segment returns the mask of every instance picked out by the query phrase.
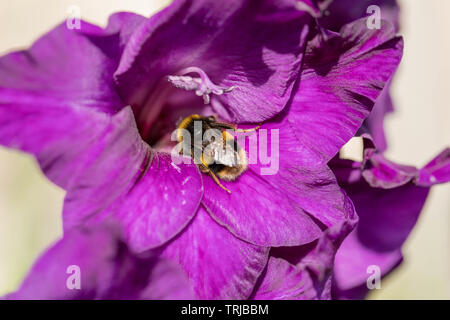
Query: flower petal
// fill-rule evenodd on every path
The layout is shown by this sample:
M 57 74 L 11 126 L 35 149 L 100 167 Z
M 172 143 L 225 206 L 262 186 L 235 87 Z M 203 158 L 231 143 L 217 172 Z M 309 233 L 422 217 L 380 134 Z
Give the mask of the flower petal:
M 367 268 L 372 265 L 379 266 L 382 276 L 386 275 L 398 265 L 402 259 L 401 249 L 418 219 L 429 192 L 429 187 L 425 187 L 415 184 L 417 173 L 423 171 L 414 168 L 396 164 L 385 159 L 379 154 L 372 154 L 368 160 L 371 164 L 373 157 L 378 166 L 366 168 L 360 164 L 347 160 L 334 159 L 330 164 L 337 177 L 340 184 L 352 200 L 360 219 L 358 226 L 344 242 L 336 255 L 334 296 L 338 298 L 362 298 L 369 291 L 365 285 L 368 276 Z M 445 163 L 440 161 L 446 158 L 445 151 L 431 162 L 429 168 L 433 168 L 434 164 Z M 412 172 L 416 174 L 408 174 L 408 170 Z M 371 152 L 365 152 L 367 157 Z
M 110 124 L 109 116 L 90 109 L 76 109 L 67 107 L 61 104 L 52 104 L 44 99 L 35 99 L 33 104 L 4 104 L 0 103 L 0 143 L 5 146 L 31 153 L 36 157 L 43 171 L 51 181 L 63 188 L 68 189 L 81 169 L 82 163 L 80 159 L 83 155 L 107 129 Z
M 313 155 L 311 161 L 327 163 L 338 151 L 356 132 L 370 112 L 376 99 L 401 60 L 403 43 L 401 38 L 395 36 L 393 28 L 384 21 L 380 30 L 369 30 L 366 26 L 366 21 L 362 19 L 342 27 L 340 34 L 329 34 L 327 40 L 323 40 L 324 35 L 320 34 L 309 43 L 305 57 L 304 66 L 301 73 L 299 87 L 290 106 L 288 122 L 294 127 L 298 139 Z
M 324 12 L 333 1 L 334 0 L 295 0 L 296 2 L 295 4 L 297 9 L 300 10 L 308 12 L 312 17 L 318 18 L 322 16 L 323 14 L 323 10 Z
M 377 250 L 399 248 L 404 242 L 417 221 L 419 215 L 425 202 L 429 190 L 426 188 L 415 186 L 411 184 L 389 190 L 381 189 L 368 189 L 367 185 L 363 184 L 351 190 L 345 188 L 354 203 L 360 219 L 360 223 L 358 226 L 358 231 L 361 241 L 371 246 L 376 246 Z
M 261 129 L 265 129 L 272 134 L 278 130 L 279 133 L 278 148 L 274 148 L 275 153 L 279 149 L 279 170 L 274 174 L 264 174 L 268 165 L 261 163 L 261 154 L 260 152 L 258 162 L 250 167 L 253 172 L 261 174 L 261 178 L 267 181 L 273 186 L 282 191 L 286 197 L 290 199 L 325 226 L 330 227 L 343 221 L 353 214 L 353 209 L 348 199 L 339 186 L 333 173 L 327 165 L 314 161 L 314 153 L 296 136 L 296 129 L 289 120 L 291 115 L 291 109 L 288 109 L 286 113 L 281 114 L 275 119 L 269 123 L 262 125 Z M 271 137 L 266 139 L 271 141 L 266 147 L 272 155 L 272 144 Z M 262 145 L 258 145 L 260 151 Z M 262 136 L 258 137 L 261 141 Z
M 429 191 L 429 188 L 420 187 L 415 185 L 411 182 L 394 188 L 386 189 L 371 186 L 364 178 L 358 164 L 348 160 L 339 160 L 335 159 L 330 165 L 338 178 L 339 183 L 353 201 L 360 220 L 358 226 L 358 238 L 365 244 L 371 246 L 376 250 L 380 251 L 397 249 L 403 244 L 416 222 Z
M 338 0 L 336 1 L 331 1 L 327 9 L 328 14 L 322 16 L 320 20 L 320 24 L 330 30 L 335 31 L 339 31 L 342 26 L 348 23 L 350 23 L 356 20 L 373 14 L 373 12 L 368 12 L 368 8 L 373 5 L 380 6 L 382 19 L 389 21 L 394 25 L 397 31 L 399 28 L 399 7 L 396 0 L 361 0 L 357 1 L 349 0 Z
M 253 299 L 330 299 L 331 279 L 335 254 L 342 242 L 349 233 L 355 227 L 357 220 L 355 212 L 348 219 L 326 230 L 320 238 L 312 243 L 300 247 L 278 248 L 272 250 L 271 255 L 266 272 L 261 276 L 260 283 L 253 295 Z
M 104 30 L 85 22 L 82 23 L 82 29 L 88 34 L 96 34 L 90 38 L 76 29 L 70 30 L 64 22 L 39 39 L 26 51 L 14 52 L 0 58 L 0 103 L 28 103 L 33 104 L 36 98 L 49 100 L 70 108 L 87 107 L 107 113 L 114 113 L 124 106 L 115 89 L 113 74 L 118 65 L 121 53 L 121 47 L 127 40 L 130 34 L 129 26 L 138 24 L 142 17 L 129 13 L 122 13 L 111 16 L 108 27 Z M 44 108 L 45 104 L 39 107 Z
M 133 250 L 142 251 L 161 245 L 169 240 L 184 228 L 194 216 L 203 194 L 202 180 L 196 165 L 174 164 L 170 155 L 153 151 L 142 141 L 137 130 L 131 108 L 126 108 L 114 116 L 112 125 L 89 151 L 85 153 L 80 161 L 84 164 L 75 184 L 67 193 L 63 211 L 64 228 L 67 230 L 84 223 L 93 224 L 113 217 L 120 222 L 128 242 Z
M 383 89 L 380 95 L 377 99 L 373 108 L 369 116 L 365 121 L 362 128 L 359 130 L 364 129 L 368 131 L 371 135 L 375 144 L 376 144 L 379 151 L 385 151 L 387 148 L 387 140 L 385 135 L 384 126 L 384 120 L 387 114 L 393 112 L 394 108 L 392 100 L 390 93 L 391 81 L 389 81 Z
M 450 181 L 450 148 L 447 148 L 443 151 L 423 168 L 419 172 L 416 183 L 422 186 L 431 186 L 437 183 L 445 183 Z
M 140 293 L 139 299 L 146 300 L 191 300 L 195 298 L 195 296 L 187 278 L 179 266 L 167 259 L 158 257 L 156 262 L 152 266 L 149 279 L 148 279 L 146 288 Z M 142 281 L 142 278 L 138 278 L 137 281 Z
M 70 30 L 63 24 L 55 28 L 36 42 L 29 50 L 10 53 L 0 59 L 0 143 L 8 147 L 17 148 L 35 155 L 45 174 L 55 183 L 63 188 L 68 189 L 80 167 L 79 159 L 108 129 L 112 120 L 108 116 L 119 111 L 124 106 L 115 89 L 112 75 L 119 62 L 120 48 L 121 43 L 126 40 L 129 29 L 124 25 L 141 20 L 139 16 L 132 14 L 116 14 L 111 17 L 109 26 L 104 30 L 83 22 L 83 31 L 97 33 L 95 45 L 90 38 L 74 30 Z
M 364 134 L 363 137 L 364 145 L 362 169 L 362 174 L 364 178 L 372 187 L 388 189 L 400 186 L 412 181 L 417 185 L 426 187 L 430 187 L 435 184 L 450 182 L 450 147 L 444 150 L 424 167 L 419 170 L 414 167 L 395 163 L 387 159 L 380 153 L 371 136 Z
M 179 233 L 194 217 L 203 195 L 203 188 L 201 176 L 195 165 L 174 164 L 170 156 L 162 153 L 157 153 L 150 166 L 144 174 L 123 197 L 118 198 L 111 208 L 98 216 L 94 220 L 102 219 L 108 216 L 113 212 L 113 216 L 122 223 L 125 229 L 125 236 L 132 249 L 139 252 L 162 245 Z
M 380 268 L 380 276 L 384 276 L 401 263 L 402 259 L 402 254 L 400 249 L 384 251 L 379 251 L 376 249 L 362 244 L 358 237 L 358 232 L 354 231 L 348 236 L 338 251 L 335 261 L 334 275 L 335 287 L 333 294 L 336 298 L 349 297 L 349 291 L 362 285 L 366 285 L 366 282 L 369 276 L 368 269 L 371 266 L 376 266 Z M 365 294 L 369 290 L 365 287 Z M 358 298 L 363 298 L 363 295 Z
M 175 261 L 180 265 L 187 275 L 196 295 L 200 299 L 248 299 L 258 278 L 266 265 L 269 248 L 255 246 L 242 241 L 236 238 L 224 228 L 217 224 L 207 213 L 204 208 L 200 207 L 195 218 L 185 231 L 167 245 L 162 255 Z
M 132 34 L 139 26 L 147 20 L 145 17 L 131 12 L 116 12 L 109 16 L 107 25 L 105 29 L 96 26 L 82 21 L 81 28 L 77 31 L 90 39 L 97 46 L 105 49 L 109 56 L 113 56 L 112 52 L 108 52 L 108 48 L 118 48 L 121 54 L 124 48 Z M 114 37 L 120 39 L 113 46 L 111 41 L 105 41 L 107 37 Z M 111 44 L 104 47 L 101 46 L 109 43 Z
M 292 199 L 286 198 L 283 190 L 275 187 L 252 171 L 248 171 L 241 176 L 236 183 L 223 184 L 226 186 L 231 185 L 231 195 L 221 189 L 210 177 L 204 178 L 205 192 L 203 202 L 213 218 L 235 235 L 240 238 L 256 245 L 267 246 L 292 246 L 311 242 L 321 234 L 321 230 L 302 208 Z
M 396 31 L 399 31 L 399 8 L 396 0 L 362 0 L 358 1 L 348 0 L 341 0 L 337 1 L 332 1 L 330 5 L 327 9 L 327 15 L 323 15 L 319 21 L 322 26 L 333 31 L 339 31 L 344 25 L 353 21 L 365 17 L 368 19 L 368 15 L 373 15 L 375 11 L 367 11 L 374 5 L 380 8 L 381 18 L 388 21 L 394 25 Z M 383 90 L 376 102 L 369 117 L 365 121 L 363 126 L 372 136 L 379 150 L 383 151 L 387 149 L 387 143 L 384 131 L 384 119 L 386 115 L 394 110 L 390 94 L 390 83 L 388 83 Z
M 381 154 L 373 154 L 366 163 L 362 174 L 365 180 L 374 188 L 382 188 L 386 189 L 393 188 L 406 184 L 415 178 L 419 171 L 415 167 L 398 164 L 388 160 Z
M 223 119 L 238 122 L 254 122 L 266 120 L 281 111 L 289 100 L 293 86 L 298 74 L 305 42 L 309 29 L 308 24 L 313 20 L 307 13 L 296 11 L 294 20 L 292 14 L 276 15 L 277 3 L 262 1 L 252 1 L 230 0 L 225 2 L 217 1 L 198 0 L 190 1 L 180 0 L 174 2 L 167 8 L 151 18 L 134 33 L 124 53 L 124 57 L 116 74 L 119 89 L 126 102 L 140 110 L 154 104 L 155 95 L 162 93 L 160 83 L 167 83 L 167 76 L 174 75 L 188 67 L 197 67 L 204 71 L 215 85 L 224 88 L 235 88 L 228 93 L 211 96 L 211 105 Z
M 320 299 L 321 292 L 317 292 L 313 282 L 307 270 L 301 269 L 283 259 L 279 258 L 270 257 L 267 269 L 264 275 L 262 282 L 258 288 L 252 299 L 257 300 L 307 300 Z
M 189 285 L 181 271 L 176 266 L 165 260 L 153 255 L 146 257 L 138 257 L 132 254 L 121 240 L 116 231 L 105 227 L 93 229 L 81 229 L 67 232 L 62 239 L 44 253 L 35 264 L 17 292 L 7 295 L 6 299 L 151 299 L 170 299 L 183 298 L 188 299 L 192 297 Z

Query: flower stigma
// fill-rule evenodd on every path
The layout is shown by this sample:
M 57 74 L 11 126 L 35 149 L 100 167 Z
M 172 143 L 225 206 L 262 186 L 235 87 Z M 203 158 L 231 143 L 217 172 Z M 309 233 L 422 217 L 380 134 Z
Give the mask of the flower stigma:
M 201 69 L 197 67 L 189 67 L 180 71 L 178 75 L 169 75 L 168 80 L 171 84 L 177 88 L 183 89 L 189 91 L 195 90 L 195 94 L 198 96 L 202 96 L 205 104 L 209 104 L 211 100 L 210 98 L 210 94 L 221 95 L 230 92 L 235 89 L 235 86 L 227 87 L 229 88 L 219 86 L 213 83 L 209 78 L 205 72 Z M 191 73 L 195 73 L 200 77 L 192 77 L 187 75 Z

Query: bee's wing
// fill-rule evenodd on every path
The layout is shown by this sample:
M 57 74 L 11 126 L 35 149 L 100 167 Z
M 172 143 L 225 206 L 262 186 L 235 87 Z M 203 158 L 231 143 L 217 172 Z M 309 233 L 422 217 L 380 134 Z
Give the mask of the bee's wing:
M 211 142 L 208 147 L 211 153 L 209 158 L 212 159 L 214 163 L 223 165 L 231 167 L 238 165 L 238 156 L 232 144 L 227 142 L 228 143 L 223 143 L 221 140 L 217 141 Z

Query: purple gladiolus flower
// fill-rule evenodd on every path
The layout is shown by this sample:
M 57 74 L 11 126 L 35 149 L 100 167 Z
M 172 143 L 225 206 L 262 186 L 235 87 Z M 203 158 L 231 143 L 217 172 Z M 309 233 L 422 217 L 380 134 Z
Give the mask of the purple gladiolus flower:
M 333 297 L 341 299 L 362 299 L 367 293 L 367 267 L 372 266 L 378 266 L 381 276 L 385 276 L 402 262 L 401 248 L 416 223 L 432 185 L 450 181 L 450 148 L 446 149 L 421 169 L 394 163 L 388 160 L 375 150 L 375 146 L 369 137 L 365 137 L 364 159 L 362 163 L 339 159 L 333 159 L 330 163 L 340 184 L 344 188 L 354 204 L 359 217 L 359 224 L 344 241 L 337 254 L 334 267 Z
M 196 298 L 209 299 L 286 298 L 290 299 L 329 298 L 333 261 L 339 245 L 357 222 L 354 207 L 327 164 L 359 128 L 401 59 L 403 43 L 392 26 L 384 22 L 380 30 L 367 30 L 364 19 L 349 23 L 336 32 L 318 28 L 311 12 L 298 10 L 298 1 L 185 1 L 179 0 L 148 19 L 129 13 L 114 14 L 105 30 L 83 22 L 80 31 L 67 30 L 63 24 L 41 38 L 27 51 L 15 52 L 0 58 L 0 144 L 34 154 L 48 178 L 67 191 L 63 212 L 64 231 L 67 235 L 80 227 L 95 228 L 111 220 L 118 221 L 132 255 L 144 253 L 159 248 L 160 257 L 178 265 L 187 277 Z M 261 129 L 279 131 L 279 171 L 273 175 L 261 175 L 262 161 L 252 164 L 236 181 L 223 183 L 232 194 L 225 193 L 209 176 L 201 174 L 194 164 L 174 164 L 168 151 L 174 146 L 169 138 L 179 118 L 195 113 L 205 115 L 216 114 L 225 121 L 236 123 L 262 123 Z M 56 246 L 37 265 L 47 264 L 53 259 Z M 109 292 L 94 297 L 109 297 Z M 30 279 L 24 286 L 34 286 Z

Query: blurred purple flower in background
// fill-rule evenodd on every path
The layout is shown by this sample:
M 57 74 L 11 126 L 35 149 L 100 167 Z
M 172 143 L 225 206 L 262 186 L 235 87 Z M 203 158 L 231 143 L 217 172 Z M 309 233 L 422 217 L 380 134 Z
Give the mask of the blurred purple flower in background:
M 369 198 L 378 186 L 389 195 L 394 182 L 401 178 L 392 193 L 405 186 L 446 181 L 448 176 L 436 174 L 447 165 L 440 160 L 418 171 L 393 165 L 394 175 L 380 175 L 385 160 L 374 151 L 361 166 L 334 158 L 342 146 L 357 133 L 401 59 L 403 43 L 393 26 L 383 20 L 380 30 L 369 30 L 362 15 L 349 18 L 339 24 L 317 25 L 316 21 L 330 1 L 191 1 L 178 0 L 148 19 L 131 13 L 118 13 L 111 16 L 105 30 L 82 21 L 80 32 L 60 25 L 38 40 L 29 50 L 12 53 L 0 58 L 0 144 L 34 154 L 47 178 L 66 190 L 63 213 L 64 237 L 39 259 L 17 293 L 8 298 L 189 298 L 216 299 L 330 299 L 332 284 L 343 291 L 360 285 L 360 278 L 345 275 L 353 270 L 337 249 L 359 220 L 371 214 L 354 194 L 354 187 Z M 201 174 L 194 164 L 174 164 L 168 151 L 173 147 L 170 137 L 178 119 L 195 113 L 205 115 L 217 114 L 223 120 L 235 123 L 262 123 L 261 129 L 279 129 L 279 172 L 274 175 L 260 175 L 262 163 L 251 164 L 237 181 L 223 183 L 232 193 L 225 193 L 209 176 Z M 65 264 L 78 264 L 93 276 L 82 280 L 89 285 L 78 295 L 65 291 Z M 47 277 L 51 272 L 59 275 L 43 287 L 34 279 Z M 112 221 L 119 224 L 123 237 L 105 227 Z M 122 281 L 112 284 L 107 276 L 120 271 Z M 157 270 L 166 263 L 176 266 L 160 276 Z M 398 230 L 405 238 L 414 222 Z M 387 251 L 397 254 L 404 238 Z M 368 125 L 370 132 L 376 137 L 380 126 Z M 167 277 L 173 277 L 166 288 L 161 284 Z M 337 251 L 339 266 L 334 270 L 334 258 Z M 98 266 L 105 268 L 105 276 L 98 275 Z M 333 19 L 334 6 L 326 19 Z M 398 203 L 409 200 L 407 193 Z M 115 256 L 111 263 L 105 255 Z
M 352 200 L 354 204 L 359 217 L 359 224 L 346 239 L 337 253 L 334 268 L 334 279 L 333 294 L 334 298 L 361 299 L 368 293 L 368 288 L 366 283 L 368 275 L 367 270 L 368 266 L 377 266 L 380 270 L 381 276 L 385 276 L 402 262 L 402 247 L 416 223 L 427 198 L 431 186 L 437 183 L 444 183 L 450 181 L 450 147 L 445 150 L 420 170 L 414 167 L 397 164 L 388 160 L 381 154 L 376 152 L 375 146 L 370 138 L 365 136 L 364 161 L 361 163 L 336 158 L 329 162 L 340 184 Z

